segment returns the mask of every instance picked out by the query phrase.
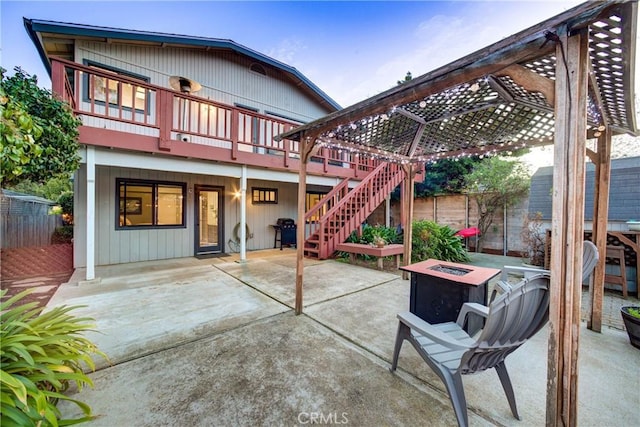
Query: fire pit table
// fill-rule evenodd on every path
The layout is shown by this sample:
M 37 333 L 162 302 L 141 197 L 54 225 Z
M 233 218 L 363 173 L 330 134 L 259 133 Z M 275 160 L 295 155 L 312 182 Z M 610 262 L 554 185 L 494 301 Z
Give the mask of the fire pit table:
M 468 302 L 474 302 L 486 305 L 488 297 L 488 282 L 500 273 L 499 269 L 488 268 L 429 259 L 425 261 L 400 268 L 411 273 L 410 308 L 411 312 L 429 323 L 439 323 L 456 320 L 463 303 Z M 465 330 L 471 335 L 483 327 L 483 320 L 477 316 L 469 316 Z

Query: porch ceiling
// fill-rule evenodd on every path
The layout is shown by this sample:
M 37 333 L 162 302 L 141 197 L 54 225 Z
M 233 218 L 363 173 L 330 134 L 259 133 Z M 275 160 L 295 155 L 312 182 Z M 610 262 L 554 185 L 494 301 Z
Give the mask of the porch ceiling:
M 477 154 L 487 154 L 553 143 L 554 133 L 555 78 L 556 62 L 565 58 L 556 58 L 557 35 L 587 31 L 589 36 L 590 77 L 589 81 L 587 119 L 588 138 L 595 137 L 608 126 L 614 134 L 637 133 L 634 104 L 635 45 L 637 21 L 637 2 L 613 1 L 584 3 L 568 11 L 449 64 L 354 105 L 283 134 L 279 138 L 297 140 L 308 138 L 314 144 L 342 149 L 389 161 L 402 162 L 427 162 Z

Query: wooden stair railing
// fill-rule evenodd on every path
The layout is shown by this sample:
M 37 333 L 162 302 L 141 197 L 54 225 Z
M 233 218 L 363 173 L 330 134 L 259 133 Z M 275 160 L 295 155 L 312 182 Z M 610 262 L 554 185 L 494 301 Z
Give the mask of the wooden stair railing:
M 304 247 L 305 256 L 323 259 L 329 258 L 335 251 L 336 245 L 345 241 L 351 233 L 359 227 L 367 218 L 385 199 L 390 192 L 401 183 L 404 177 L 404 173 L 401 167 L 394 163 L 382 163 L 352 190 L 348 192 L 348 180 L 345 180 L 305 214 L 305 223 L 311 218 L 326 209 L 325 213 L 315 222 L 310 221 L 311 228 L 309 232 L 309 237 L 305 240 Z M 322 202 L 327 199 L 326 203 Z

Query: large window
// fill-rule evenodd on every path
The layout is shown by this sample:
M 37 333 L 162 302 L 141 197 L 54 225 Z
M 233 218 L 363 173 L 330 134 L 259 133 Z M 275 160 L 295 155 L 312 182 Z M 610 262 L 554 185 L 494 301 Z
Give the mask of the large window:
M 327 193 L 315 192 L 306 192 L 306 202 L 305 211 L 309 211 L 311 207 L 317 204 Z M 326 205 L 319 210 L 315 213 L 309 218 L 308 222 L 317 222 L 320 218 L 320 217 L 326 213 Z
M 116 228 L 122 229 L 131 228 L 172 228 L 185 226 L 186 184 L 180 183 L 126 179 L 117 179 L 117 192 L 116 199 L 117 213 Z
M 95 75 L 85 75 L 85 91 L 88 101 L 92 99 L 97 103 L 101 104 L 108 103 L 112 106 L 117 106 L 122 105 L 122 107 L 143 111 L 148 104 L 149 98 L 146 88 L 136 85 Z M 85 60 L 85 65 L 108 74 L 113 74 L 114 78 L 119 75 L 139 80 L 142 82 L 149 82 L 149 78 L 112 67 L 107 66 L 87 60 Z

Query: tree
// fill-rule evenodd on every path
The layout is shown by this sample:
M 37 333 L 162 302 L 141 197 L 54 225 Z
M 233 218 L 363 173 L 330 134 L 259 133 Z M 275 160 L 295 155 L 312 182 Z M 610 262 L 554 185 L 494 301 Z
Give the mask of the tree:
M 485 159 L 475 167 L 465 180 L 465 188 L 469 195 L 476 203 L 478 210 L 478 227 L 480 231 L 480 236 L 478 242 L 478 251 L 482 250 L 484 237 L 492 224 L 496 213 L 514 205 L 528 195 L 530 184 L 530 176 L 525 166 L 517 160 L 509 160 L 498 157 L 491 157 Z
M 0 96 L 2 108 L 1 139 L 2 167 L 0 174 L 3 187 L 27 180 L 41 184 L 51 178 L 75 171 L 79 167 L 78 147 L 78 128 L 81 123 L 66 103 L 54 97 L 50 91 L 37 87 L 37 76 L 31 76 L 17 66 L 12 77 L 5 77 L 6 69 L 0 68 Z
M 8 183 L 16 181 L 23 173 L 30 160 L 37 158 L 41 155 L 42 149 L 35 142 L 42 133 L 42 128 L 34 123 L 31 116 L 25 111 L 22 105 L 7 96 L 2 86 L 0 86 L 0 173 L 3 188 Z
M 408 71 L 405 76 L 403 80 L 399 80 L 397 81 L 397 85 L 401 85 L 412 80 L 412 73 L 409 71 Z
M 425 174 L 423 182 L 416 184 L 416 197 L 426 197 L 441 194 L 461 193 L 465 185 L 465 176 L 468 175 L 479 162 L 479 158 L 474 156 L 458 159 L 442 159 L 426 166 Z
M 7 188 L 14 191 L 37 196 L 45 198 L 49 200 L 56 201 L 61 194 L 73 190 L 71 181 L 69 176 L 65 175 L 59 175 L 61 176 L 51 178 L 44 183 L 35 183 L 29 180 L 22 180 L 14 185 L 8 185 Z

